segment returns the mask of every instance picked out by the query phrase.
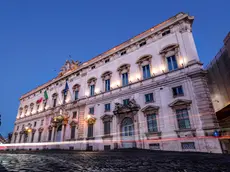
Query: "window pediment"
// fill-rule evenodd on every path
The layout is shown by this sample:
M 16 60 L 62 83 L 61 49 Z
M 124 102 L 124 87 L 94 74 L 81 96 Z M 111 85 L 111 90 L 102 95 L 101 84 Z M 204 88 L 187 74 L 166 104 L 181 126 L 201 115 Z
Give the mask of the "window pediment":
M 121 65 L 121 66 L 117 68 L 117 70 L 119 73 L 120 74 L 124 72 L 125 70 L 125 72 L 129 72 L 130 66 L 130 64 L 125 64 Z
M 75 84 L 72 88 L 73 90 L 77 90 L 81 87 L 80 86 L 79 84 Z
M 152 105 L 148 105 L 141 109 L 142 112 L 146 115 L 158 112 L 159 108 L 159 106 Z
M 102 79 L 111 78 L 112 74 L 112 72 L 111 71 L 108 71 L 104 72 L 101 76 Z
M 55 98 L 59 95 L 56 93 L 55 93 L 51 96 L 54 98 Z
M 173 108 L 183 106 L 191 106 L 189 105 L 193 102 L 191 100 L 183 99 L 178 99 L 169 104 L 169 106 Z
M 164 54 L 169 53 L 172 55 L 172 54 L 176 54 L 177 51 L 179 46 L 178 44 L 170 44 L 172 45 L 168 45 L 161 50 L 160 53 L 160 54 Z
M 139 57 L 137 61 L 136 60 L 136 64 L 137 64 L 141 65 L 143 62 L 147 62 L 150 63 L 150 61 L 152 57 L 153 56 L 149 54 L 147 55 L 146 55 Z
M 101 118 L 103 122 L 109 122 L 107 121 L 112 122 L 112 120 L 113 116 L 111 115 L 106 114 L 101 117 Z
M 87 83 L 90 85 L 92 84 L 96 84 L 97 78 L 95 77 L 90 77 L 92 78 L 88 79 Z

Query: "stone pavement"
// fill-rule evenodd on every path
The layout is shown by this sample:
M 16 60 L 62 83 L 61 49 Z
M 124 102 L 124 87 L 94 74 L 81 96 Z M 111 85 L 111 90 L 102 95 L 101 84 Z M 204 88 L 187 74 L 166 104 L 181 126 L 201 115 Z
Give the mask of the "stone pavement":
M 230 172 L 230 155 L 209 154 L 201 153 L 196 153 L 162 152 L 146 150 L 124 150 L 105 152 L 96 152 L 64 151 L 58 150 L 60 151 L 35 151 L 5 152 L 0 152 L 0 172 L 7 171 L 22 171 L 20 172 L 31 171 L 37 172 L 46 171 L 64 172 L 67 171 L 74 172 L 78 171 L 89 172 L 87 171 L 96 172 L 118 172 L 122 171 L 137 172 L 148 172 L 152 171 L 161 172 L 210 172 L 214 171 L 219 172 Z

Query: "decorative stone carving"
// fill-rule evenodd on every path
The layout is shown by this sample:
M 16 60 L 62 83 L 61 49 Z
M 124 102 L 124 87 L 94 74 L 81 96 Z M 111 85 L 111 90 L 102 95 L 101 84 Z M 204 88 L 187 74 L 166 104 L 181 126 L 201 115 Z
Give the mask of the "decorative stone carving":
M 112 75 L 112 72 L 111 71 L 108 71 L 104 72 L 101 76 L 101 77 L 103 80 L 108 79 L 110 79 Z
M 39 132 L 43 132 L 44 128 L 42 127 L 41 126 L 38 130 Z
M 92 78 L 88 79 L 87 83 L 89 84 L 87 85 L 95 85 L 97 80 L 98 79 L 94 77 L 90 77 Z
M 193 102 L 190 100 L 182 99 L 178 99 L 169 104 L 170 107 L 174 109 L 182 107 L 186 107 L 187 108 L 191 106 L 189 105 Z
M 159 106 L 149 105 L 146 106 L 140 110 L 145 114 L 143 115 L 146 115 L 158 112 L 159 108 Z
M 111 115 L 106 114 L 101 117 L 101 118 L 103 122 L 112 122 L 112 120 L 113 116 Z
M 136 102 L 134 99 L 131 99 L 127 105 L 124 105 L 119 103 L 115 103 L 115 107 L 114 112 L 113 110 L 114 115 L 125 114 L 123 113 L 133 112 L 135 114 L 139 111 L 140 107 Z
M 126 72 L 129 73 L 130 68 L 130 64 L 124 64 L 120 66 L 117 70 L 119 73 L 120 76 L 121 74 Z
M 152 55 L 143 55 L 145 56 L 141 56 L 136 62 L 136 65 L 137 63 L 140 67 L 142 64 L 142 63 L 147 62 L 149 65 L 151 62 Z
M 71 60 L 72 61 L 66 60 L 65 64 L 63 65 L 58 76 L 60 77 L 64 75 L 66 73 L 72 70 L 73 70 L 77 69 L 80 65 L 80 62 L 79 61 L 75 61 Z

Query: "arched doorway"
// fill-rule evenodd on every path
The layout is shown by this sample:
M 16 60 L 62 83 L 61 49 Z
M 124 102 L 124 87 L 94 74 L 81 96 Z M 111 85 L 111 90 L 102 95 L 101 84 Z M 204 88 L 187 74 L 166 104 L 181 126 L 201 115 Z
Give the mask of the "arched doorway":
M 62 129 L 62 125 L 59 125 L 57 129 L 56 142 L 61 142 L 61 137 Z
M 122 148 L 131 148 L 135 147 L 135 142 L 134 131 L 134 127 L 133 120 L 131 118 L 127 117 L 125 118 L 124 118 L 121 124 L 121 132 L 122 144 Z

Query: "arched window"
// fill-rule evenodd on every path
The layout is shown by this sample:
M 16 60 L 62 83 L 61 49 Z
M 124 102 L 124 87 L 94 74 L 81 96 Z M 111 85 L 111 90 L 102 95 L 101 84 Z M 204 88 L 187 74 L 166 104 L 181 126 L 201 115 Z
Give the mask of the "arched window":
M 117 70 L 118 71 L 120 76 L 122 80 L 122 86 L 125 86 L 129 84 L 129 78 L 130 64 L 124 64 L 120 66 Z
M 55 92 L 52 96 L 53 100 L 53 107 L 56 107 L 58 94 L 56 93 Z
M 94 77 L 90 77 L 92 78 L 88 79 L 87 83 L 88 83 L 90 91 L 90 96 L 94 96 L 95 94 L 95 87 L 97 79 Z
M 20 106 L 19 113 L 20 118 L 21 117 L 23 110 L 22 106 L 21 108 Z
M 30 106 L 30 113 L 32 114 L 34 107 L 34 103 L 31 103 Z
M 177 44 L 172 44 L 170 45 L 169 45 L 164 48 L 160 51 L 160 53 L 163 59 L 165 67 L 166 65 L 168 69 L 168 71 L 172 71 L 178 69 L 178 65 L 179 53 L 179 45 Z
M 110 91 L 110 81 L 112 76 L 112 72 L 111 71 L 107 71 L 105 72 L 101 75 L 102 81 L 103 79 L 104 91 Z
M 76 84 L 72 87 L 74 95 L 74 100 L 78 100 L 79 96 L 80 85 L 78 84 Z
M 28 109 L 28 105 L 27 105 L 24 107 L 25 111 L 25 115 L 27 115 Z
M 151 61 L 152 55 L 143 55 L 145 56 L 141 56 L 137 61 L 136 64 L 138 64 L 142 75 L 142 79 L 147 79 L 151 77 Z

